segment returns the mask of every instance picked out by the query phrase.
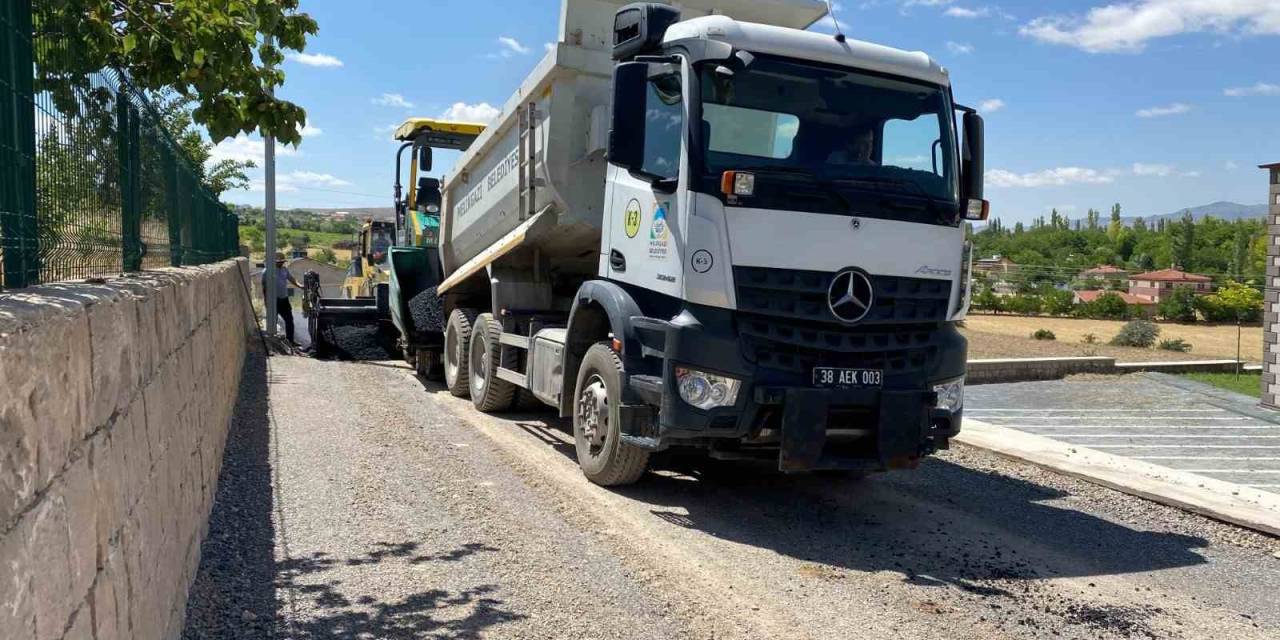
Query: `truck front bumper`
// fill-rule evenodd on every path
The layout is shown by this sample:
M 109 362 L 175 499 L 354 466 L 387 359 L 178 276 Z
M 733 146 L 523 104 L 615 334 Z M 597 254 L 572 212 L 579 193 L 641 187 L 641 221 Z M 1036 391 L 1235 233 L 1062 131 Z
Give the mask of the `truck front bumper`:
M 630 387 L 633 402 L 658 408 L 656 420 L 624 420 L 633 435 L 644 437 L 661 447 L 684 444 L 707 446 L 720 458 L 756 458 L 777 456 L 780 470 L 791 472 L 825 469 L 850 469 L 870 471 L 915 467 L 921 458 L 948 446 L 949 440 L 960 432 L 962 407 L 950 411 L 937 408 L 933 384 L 963 377 L 967 347 L 964 338 L 949 324 L 937 328 L 936 357 L 922 367 L 900 372 L 885 372 L 883 389 L 828 389 L 812 387 L 812 372 L 778 370 L 747 361 L 735 325 L 734 312 L 704 307 L 692 307 L 670 322 L 641 318 L 631 319 L 650 363 L 661 354 L 661 375 L 633 375 Z M 705 411 L 683 402 L 676 384 L 675 367 L 693 368 L 743 381 L 735 405 Z M 648 422 L 649 434 L 639 426 Z

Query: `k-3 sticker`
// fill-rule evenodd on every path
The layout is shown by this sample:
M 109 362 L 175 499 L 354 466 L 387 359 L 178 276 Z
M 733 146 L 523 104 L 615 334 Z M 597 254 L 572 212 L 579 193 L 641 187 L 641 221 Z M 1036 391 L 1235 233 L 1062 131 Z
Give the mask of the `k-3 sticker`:
M 624 213 L 624 225 L 626 236 L 633 239 L 637 236 L 641 228 L 642 216 L 642 211 L 641 206 L 638 200 L 632 199 L 628 204 Z

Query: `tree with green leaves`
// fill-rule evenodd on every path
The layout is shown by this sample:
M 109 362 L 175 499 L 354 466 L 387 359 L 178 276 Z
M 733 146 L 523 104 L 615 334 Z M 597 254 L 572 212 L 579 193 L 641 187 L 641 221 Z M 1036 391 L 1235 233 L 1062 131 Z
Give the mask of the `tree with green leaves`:
M 60 112 L 78 115 L 84 108 L 82 97 L 95 94 L 90 76 L 110 66 L 124 71 L 138 88 L 153 93 L 168 88 L 197 105 L 191 112 L 194 122 L 206 127 L 214 141 L 256 131 L 273 135 L 286 144 L 299 144 L 307 116 L 300 106 L 274 96 L 272 90 L 284 83 L 284 74 L 279 68 L 286 50 L 303 51 L 307 37 L 318 32 L 317 23 L 307 14 L 298 12 L 299 0 L 190 0 L 184 1 L 142 0 L 61 0 L 34 3 L 32 17 L 36 36 L 45 46 L 36 47 L 36 93 L 48 92 Z
M 1160 317 L 1177 322 L 1194 322 L 1196 318 L 1196 301 L 1198 297 L 1194 290 L 1190 287 L 1184 286 L 1179 286 L 1174 288 L 1170 296 L 1161 301 L 1158 306 L 1157 312 Z
M 1117 239 L 1123 229 L 1123 225 L 1121 215 L 1121 207 L 1118 202 L 1112 206 L 1110 221 L 1107 231 L 1108 235 L 1113 241 Z
M 160 117 L 162 125 L 173 139 L 192 161 L 192 167 L 197 173 L 201 181 L 216 198 L 229 190 L 245 189 L 249 183 L 246 171 L 257 166 L 254 162 L 225 159 L 209 164 L 214 146 L 194 124 L 191 102 L 179 96 L 175 91 L 165 89 L 152 96 L 152 102 Z
M 1244 279 L 1244 274 L 1248 266 L 1250 255 L 1249 255 L 1252 238 L 1246 226 L 1237 222 L 1233 242 L 1233 249 L 1231 265 L 1231 272 L 1232 276 L 1235 280 L 1239 281 Z
M 1177 226 L 1173 231 L 1172 242 L 1173 267 L 1183 270 L 1188 270 L 1194 268 L 1195 233 L 1195 222 L 1190 210 L 1186 210 Z

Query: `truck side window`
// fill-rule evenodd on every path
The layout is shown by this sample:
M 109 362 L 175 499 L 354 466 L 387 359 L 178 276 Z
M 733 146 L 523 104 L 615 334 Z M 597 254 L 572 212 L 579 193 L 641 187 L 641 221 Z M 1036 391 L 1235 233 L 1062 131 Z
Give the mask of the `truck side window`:
M 678 179 L 684 120 L 681 77 L 675 73 L 651 77 L 646 102 L 647 115 L 644 172 L 667 179 Z

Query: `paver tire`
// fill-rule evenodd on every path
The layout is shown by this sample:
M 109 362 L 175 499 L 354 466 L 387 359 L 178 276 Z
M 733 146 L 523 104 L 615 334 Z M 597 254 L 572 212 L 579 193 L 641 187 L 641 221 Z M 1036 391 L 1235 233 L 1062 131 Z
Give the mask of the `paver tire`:
M 515 367 L 514 354 L 510 349 L 503 349 L 499 341 L 502 333 L 502 327 L 491 314 L 485 313 L 476 317 L 472 334 L 468 361 L 470 382 L 470 393 L 473 403 L 478 410 L 485 412 L 499 411 L 509 409 L 517 387 L 508 381 L 497 378 L 498 367 L 507 368 Z
M 578 462 L 584 474 L 591 482 L 603 486 L 618 486 L 632 484 L 639 480 L 647 468 L 650 452 L 622 441 L 620 429 L 620 408 L 624 371 L 622 362 L 606 341 L 594 345 L 588 350 L 578 374 L 575 387 L 573 426 Z
M 445 329 L 444 370 L 446 386 L 452 395 L 462 398 L 468 397 L 470 392 L 470 382 L 467 361 L 472 332 L 478 313 L 475 309 L 458 308 L 451 313 Z

